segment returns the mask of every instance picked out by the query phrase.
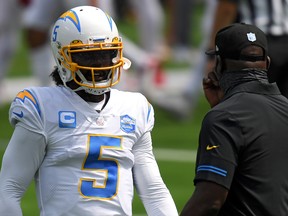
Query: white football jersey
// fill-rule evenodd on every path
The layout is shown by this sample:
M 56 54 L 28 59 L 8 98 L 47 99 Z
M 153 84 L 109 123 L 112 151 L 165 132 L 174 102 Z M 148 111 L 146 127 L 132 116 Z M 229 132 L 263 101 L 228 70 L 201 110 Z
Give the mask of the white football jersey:
M 99 113 L 97 112 L 74 92 L 64 87 L 33 87 L 22 91 L 17 96 L 11 106 L 10 113 L 10 121 L 12 125 L 19 124 L 29 130 L 43 135 L 46 140 L 46 151 L 44 159 L 37 172 L 35 178 L 38 202 L 42 215 L 59 215 L 63 216 L 96 215 L 132 215 L 133 183 L 132 168 L 134 164 L 134 157 L 133 150 L 140 143 L 136 143 L 143 134 L 152 130 L 154 123 L 154 112 L 152 107 L 141 93 L 124 92 L 112 88 L 109 101 L 103 110 Z

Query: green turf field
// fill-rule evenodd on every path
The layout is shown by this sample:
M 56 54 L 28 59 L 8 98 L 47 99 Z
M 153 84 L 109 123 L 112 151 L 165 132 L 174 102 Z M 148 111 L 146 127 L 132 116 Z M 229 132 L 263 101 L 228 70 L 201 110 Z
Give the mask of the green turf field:
M 169 155 L 166 156 L 166 160 L 158 160 L 158 162 L 163 179 L 171 192 L 179 211 L 179 213 L 193 191 L 193 184 L 194 168 L 195 164 L 191 157 L 189 161 L 178 160 L 176 158 L 183 159 L 183 152 L 191 152 L 196 150 L 198 137 L 201 121 L 208 109 L 208 105 L 203 96 L 201 96 L 192 119 L 185 121 L 177 121 L 168 113 L 155 106 L 155 126 L 152 134 L 153 140 L 154 148 L 161 151 L 161 149 L 169 149 L 172 153 L 171 160 L 169 160 Z M 27 62 L 27 54 L 25 42 L 22 44 L 13 62 L 9 75 L 10 78 L 24 76 L 31 76 L 29 64 Z M 0 118 L 1 122 L 0 127 L 0 164 L 2 164 L 2 157 L 6 146 L 11 136 L 13 130 L 8 122 L 8 114 L 9 104 L 7 104 L 0 108 Z M 39 215 L 33 184 L 32 183 L 25 195 L 24 199 L 22 200 L 23 216 L 34 216 Z M 133 213 L 136 215 L 145 215 L 145 211 L 136 194 L 133 204 Z M 128 35 L 132 35 L 133 29 L 126 25 L 121 23 L 119 29 L 126 33 Z

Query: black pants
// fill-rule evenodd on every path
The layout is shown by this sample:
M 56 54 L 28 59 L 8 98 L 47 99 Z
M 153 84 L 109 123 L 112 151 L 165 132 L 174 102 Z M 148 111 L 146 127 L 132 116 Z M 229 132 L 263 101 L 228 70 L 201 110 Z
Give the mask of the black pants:
M 269 55 L 271 59 L 271 63 L 268 74 L 269 80 L 271 82 L 276 82 L 281 92 L 284 96 L 288 98 L 288 35 L 282 36 L 274 36 L 268 35 L 268 55 Z

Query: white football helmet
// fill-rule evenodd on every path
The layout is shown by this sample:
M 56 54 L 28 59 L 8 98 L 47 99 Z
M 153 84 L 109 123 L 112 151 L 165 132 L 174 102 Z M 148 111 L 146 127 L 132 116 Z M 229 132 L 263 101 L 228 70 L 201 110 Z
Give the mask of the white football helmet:
M 131 62 L 127 59 L 123 57 L 123 47 L 122 40 L 119 36 L 116 24 L 110 16 L 97 7 L 89 6 L 80 6 L 71 9 L 60 16 L 54 25 L 51 37 L 51 43 L 53 54 L 57 64 L 59 74 L 65 86 L 67 82 L 72 80 L 80 86 L 73 91 L 84 90 L 90 94 L 99 95 L 109 91 L 110 87 L 113 86 L 119 82 L 122 68 L 126 70 L 131 66 Z

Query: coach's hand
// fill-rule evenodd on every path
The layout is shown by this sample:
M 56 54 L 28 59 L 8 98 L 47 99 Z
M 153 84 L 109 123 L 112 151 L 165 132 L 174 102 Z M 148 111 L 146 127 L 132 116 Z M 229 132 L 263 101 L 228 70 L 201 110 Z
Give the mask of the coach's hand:
M 211 108 L 218 104 L 223 97 L 224 94 L 219 85 L 219 83 L 214 72 L 209 72 L 208 75 L 203 78 L 203 88 L 205 96 L 207 100 L 211 107 Z

